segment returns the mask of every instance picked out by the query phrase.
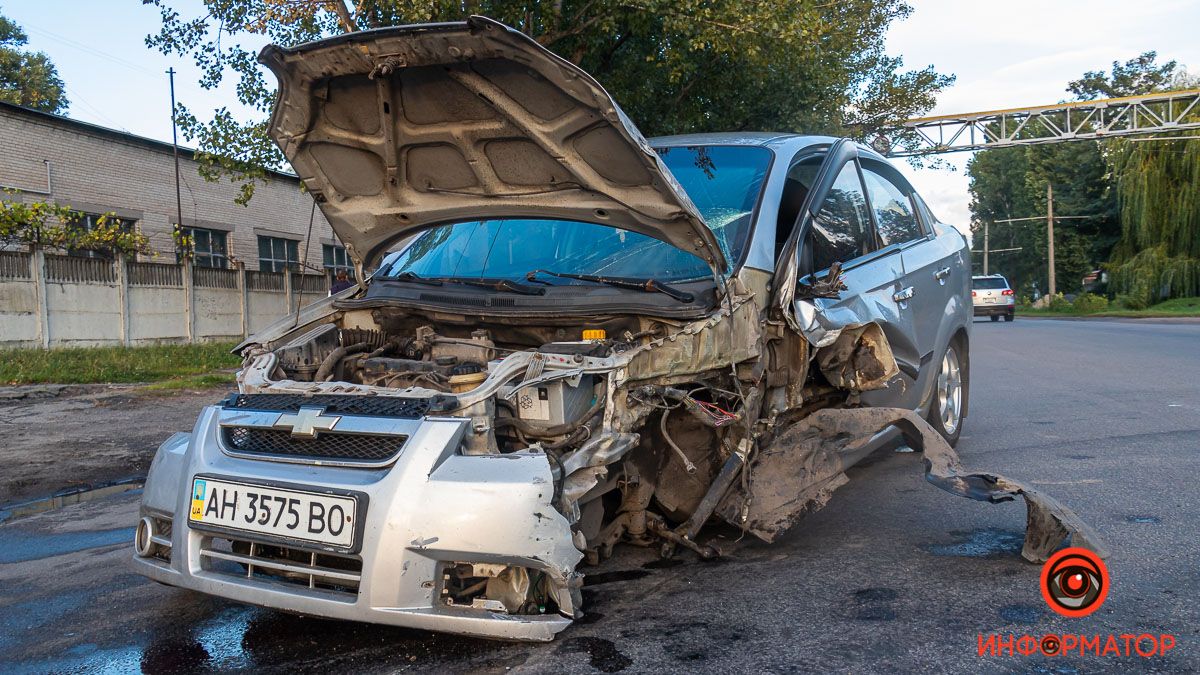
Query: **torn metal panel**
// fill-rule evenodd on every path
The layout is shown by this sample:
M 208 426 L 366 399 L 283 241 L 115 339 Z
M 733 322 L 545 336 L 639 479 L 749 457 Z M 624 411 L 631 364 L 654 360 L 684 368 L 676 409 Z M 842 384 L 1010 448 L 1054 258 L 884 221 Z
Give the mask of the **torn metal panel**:
M 994 473 L 964 471 L 955 450 L 923 419 L 913 411 L 891 408 L 826 409 L 819 410 L 787 429 L 752 462 L 748 490 L 738 487 L 725 498 L 718 515 L 767 541 L 773 541 L 807 513 L 822 508 L 835 488 L 846 482 L 841 461 L 871 440 L 877 433 L 895 425 L 912 448 L 924 451 L 927 481 L 956 495 L 993 503 L 1011 501 L 1020 495 L 1027 505 L 1027 525 L 1022 557 L 1031 562 L 1043 562 L 1070 536 L 1072 545 L 1084 547 L 1106 558 L 1110 552 L 1099 535 L 1069 508 L 1023 483 Z
M 884 388 L 899 371 L 885 334 L 877 323 L 847 326 L 840 330 L 837 338 L 830 344 L 818 350 L 816 356 L 819 368 L 831 385 L 851 391 L 858 392 Z
M 809 422 L 811 417 L 793 425 L 756 453 L 745 482 L 729 492 L 718 507 L 717 515 L 770 543 L 789 529 L 805 515 L 820 509 L 828 502 L 834 490 L 848 482 L 839 444 L 831 443 L 823 428 Z
M 629 362 L 621 382 L 636 382 L 664 376 L 701 373 L 712 369 L 727 369 L 730 365 L 756 358 L 761 354 L 763 330 L 759 307 L 752 301 L 755 296 L 749 293 L 732 297 L 733 311 L 731 321 L 729 309 L 723 305 L 706 318 L 689 324 L 628 353 Z

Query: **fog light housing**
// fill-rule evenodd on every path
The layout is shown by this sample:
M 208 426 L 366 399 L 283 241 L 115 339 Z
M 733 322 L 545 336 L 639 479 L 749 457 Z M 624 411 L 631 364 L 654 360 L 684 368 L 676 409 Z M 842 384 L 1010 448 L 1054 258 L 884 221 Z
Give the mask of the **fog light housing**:
M 148 516 L 143 516 L 139 521 L 135 531 L 135 541 L 134 539 L 135 553 L 140 557 L 151 557 L 154 553 L 156 543 L 152 540 L 155 532 L 153 519 Z

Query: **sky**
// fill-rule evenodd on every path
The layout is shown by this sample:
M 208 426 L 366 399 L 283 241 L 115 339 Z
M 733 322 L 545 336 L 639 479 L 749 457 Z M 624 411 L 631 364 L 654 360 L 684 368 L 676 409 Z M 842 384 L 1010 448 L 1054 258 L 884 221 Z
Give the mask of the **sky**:
M 1200 0 L 1007 0 L 1003 3 L 987 3 L 976 0 L 909 0 L 914 10 L 907 19 L 892 25 L 887 38 L 887 53 L 902 56 L 909 68 L 933 65 L 939 72 L 956 74 L 958 81 L 941 95 L 931 115 L 959 113 L 1055 103 L 1067 99 L 1066 84 L 1089 70 L 1109 70 L 1114 60 L 1126 61 L 1149 49 L 1159 52 L 1160 61 L 1175 59 L 1195 74 L 1200 72 Z M 189 61 L 164 56 L 145 47 L 144 37 L 160 28 L 159 10 L 135 0 L 0 0 L 0 12 L 24 27 L 30 38 L 28 47 L 49 54 L 68 88 L 69 117 L 165 141 L 171 141 L 169 88 L 166 69 L 176 69 L 176 97 L 197 113 L 222 107 L 244 114 L 230 85 L 209 92 L 198 85 L 199 73 Z M 898 163 L 940 219 L 966 230 L 969 219 L 967 164 L 970 152 L 944 156 L 950 168 L 917 169 Z M 199 14 L 199 0 L 170 1 L 185 18 Z M 263 43 L 242 43 L 257 48 Z

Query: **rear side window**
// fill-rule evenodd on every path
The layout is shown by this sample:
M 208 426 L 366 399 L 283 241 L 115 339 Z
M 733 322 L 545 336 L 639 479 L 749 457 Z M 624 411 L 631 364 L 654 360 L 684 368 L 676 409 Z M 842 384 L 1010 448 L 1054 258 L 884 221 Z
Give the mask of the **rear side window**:
M 864 177 L 871 205 L 874 212 L 882 245 L 887 246 L 906 242 L 919 238 L 923 234 L 912 208 L 912 203 L 904 191 L 887 178 L 864 166 Z
M 845 262 L 862 255 L 868 251 L 869 216 L 863 190 L 855 164 L 849 161 L 842 169 L 827 196 L 821 204 L 813 220 L 812 233 L 813 269 L 819 271 L 826 269 L 835 262 Z
M 1008 288 L 1007 282 L 1004 278 L 992 277 L 987 278 L 974 278 L 972 281 L 972 288 L 980 290 L 991 290 L 1004 289 Z

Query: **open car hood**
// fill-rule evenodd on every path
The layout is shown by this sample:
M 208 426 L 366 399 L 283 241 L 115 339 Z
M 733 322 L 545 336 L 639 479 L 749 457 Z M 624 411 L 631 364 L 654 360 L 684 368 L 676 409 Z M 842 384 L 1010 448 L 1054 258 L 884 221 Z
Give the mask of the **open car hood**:
M 481 16 L 463 22 L 406 26 L 354 33 L 290 48 L 267 46 L 258 57 L 279 79 L 280 90 L 269 131 L 358 265 L 371 261 L 402 236 L 440 223 L 489 217 L 548 217 L 609 224 L 660 239 L 700 257 L 721 272 L 727 263 L 699 212 L 655 152 L 603 88 L 591 76 L 519 32 Z

